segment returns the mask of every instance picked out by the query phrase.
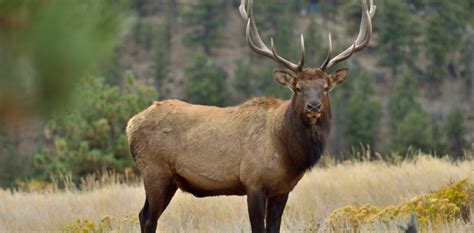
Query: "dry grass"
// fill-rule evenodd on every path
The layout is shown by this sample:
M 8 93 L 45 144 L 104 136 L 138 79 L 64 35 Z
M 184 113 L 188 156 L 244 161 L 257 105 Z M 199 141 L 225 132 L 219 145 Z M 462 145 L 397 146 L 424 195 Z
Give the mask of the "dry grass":
M 403 162 L 397 165 L 391 165 L 381 162 L 369 162 L 351 163 L 324 168 L 319 168 L 306 175 L 291 194 L 285 211 L 282 232 L 324 232 L 324 220 L 332 211 L 342 206 L 370 204 L 381 206 L 400 203 L 418 195 L 422 195 L 441 188 L 451 182 L 467 178 L 472 182 L 474 178 L 474 160 L 454 164 L 446 160 L 421 157 L 417 160 Z M 104 216 L 110 216 L 114 219 L 121 219 L 128 214 L 138 212 L 143 204 L 145 194 L 141 185 L 110 184 L 92 191 L 59 191 L 46 193 L 34 192 L 16 192 L 0 190 L 0 232 L 58 232 L 65 226 L 79 219 L 89 219 L 97 222 Z M 247 217 L 245 197 L 224 197 L 197 199 L 190 195 L 178 192 L 165 212 L 159 222 L 159 232 L 246 232 L 250 230 Z M 474 232 L 474 223 L 472 219 L 470 223 L 457 223 L 445 226 L 444 230 L 448 232 Z M 377 232 L 397 232 L 394 221 L 392 226 L 381 225 Z M 139 229 L 135 225 L 134 232 Z

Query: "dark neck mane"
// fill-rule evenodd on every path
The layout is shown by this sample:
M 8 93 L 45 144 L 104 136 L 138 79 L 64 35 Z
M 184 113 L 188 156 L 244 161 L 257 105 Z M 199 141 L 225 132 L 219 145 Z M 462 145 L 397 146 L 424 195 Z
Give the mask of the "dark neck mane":
M 330 110 L 324 113 L 315 125 L 308 124 L 298 112 L 292 107 L 291 100 L 282 116 L 282 123 L 277 130 L 278 139 L 281 146 L 279 150 L 288 160 L 289 169 L 297 174 L 300 174 L 305 171 L 312 168 L 318 161 L 324 151 L 331 126 L 331 115 Z

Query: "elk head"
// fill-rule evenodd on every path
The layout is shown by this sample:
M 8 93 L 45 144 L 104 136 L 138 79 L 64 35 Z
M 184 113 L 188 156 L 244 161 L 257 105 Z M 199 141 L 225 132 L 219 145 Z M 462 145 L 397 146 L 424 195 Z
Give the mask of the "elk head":
M 318 68 L 304 68 L 304 62 L 305 48 L 303 34 L 300 41 L 301 51 L 301 58 L 298 64 L 295 64 L 278 55 L 274 45 L 273 38 L 271 38 L 271 50 L 266 46 L 262 40 L 257 29 L 253 13 L 253 0 L 249 0 L 246 7 L 246 0 L 242 0 L 239 9 L 241 17 L 246 23 L 246 39 L 251 49 L 258 54 L 265 56 L 286 67 L 289 71 L 278 69 L 274 69 L 274 77 L 278 83 L 291 89 L 294 93 L 291 102 L 293 109 L 302 115 L 309 123 L 314 124 L 325 114 L 330 114 L 330 102 L 328 94 L 332 89 L 346 80 L 348 73 L 348 68 L 339 69 L 329 74 L 325 72 L 338 63 L 347 59 L 368 46 L 372 33 L 372 18 L 375 14 L 376 8 L 372 0 L 370 0 L 370 10 L 367 4 L 366 0 L 362 0 L 362 17 L 359 34 L 353 44 L 336 56 L 332 58 L 332 43 L 331 34 L 329 34 L 329 43 L 328 56 L 322 65 Z

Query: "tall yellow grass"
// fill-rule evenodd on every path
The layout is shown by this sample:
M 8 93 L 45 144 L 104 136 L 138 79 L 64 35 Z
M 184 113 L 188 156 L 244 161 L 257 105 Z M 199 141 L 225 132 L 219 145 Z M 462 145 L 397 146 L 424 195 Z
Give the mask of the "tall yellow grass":
M 439 189 L 451 182 L 467 178 L 470 182 L 474 182 L 474 161 L 454 163 L 447 160 L 421 156 L 415 160 L 402 162 L 396 165 L 392 165 L 382 162 L 356 162 L 314 169 L 303 178 L 291 194 L 283 218 L 282 232 L 325 232 L 324 221 L 333 210 L 348 205 L 358 205 L 370 204 L 378 206 L 385 206 L 400 203 L 416 196 L 425 194 Z M 136 214 L 143 205 L 144 197 L 143 187 L 139 184 L 128 185 L 113 183 L 90 191 L 81 191 L 27 192 L 0 190 L 0 232 L 57 232 L 78 219 L 86 219 L 98 222 L 106 215 L 119 220 L 130 214 Z M 161 218 L 158 225 L 158 232 L 250 232 L 245 197 L 219 197 L 199 199 L 179 191 Z M 471 221 L 467 223 L 459 222 L 444 227 L 443 229 L 450 232 L 474 232 L 474 221 L 471 216 Z M 393 225 L 381 225 L 377 232 L 398 232 L 396 226 L 401 220 L 394 220 Z M 133 231 L 138 231 L 138 226 L 134 226 Z

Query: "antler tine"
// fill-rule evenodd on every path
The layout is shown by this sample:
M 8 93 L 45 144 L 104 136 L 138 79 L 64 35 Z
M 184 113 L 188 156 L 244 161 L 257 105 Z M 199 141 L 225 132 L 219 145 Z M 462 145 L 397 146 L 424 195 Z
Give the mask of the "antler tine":
M 276 62 L 283 65 L 287 68 L 295 72 L 303 71 L 304 61 L 304 54 L 305 50 L 304 45 L 304 38 L 305 37 L 301 36 L 301 50 L 302 56 L 299 64 L 297 65 L 293 63 L 278 55 L 275 48 L 273 44 L 273 38 L 271 42 L 272 44 L 272 49 L 270 50 L 265 44 L 262 40 L 257 29 L 253 13 L 253 0 L 248 1 L 247 7 L 245 7 L 246 0 L 241 0 L 241 4 L 239 10 L 241 17 L 247 23 L 246 34 L 246 38 L 251 49 L 258 54 L 260 54 L 269 58 L 270 58 Z
M 374 0 L 370 0 L 370 10 L 367 4 L 367 0 L 362 0 L 362 16 L 359 33 L 356 39 L 353 44 L 341 53 L 335 57 L 330 60 L 327 65 L 321 67 L 324 67 L 323 71 L 330 68 L 336 64 L 342 61 L 347 59 L 352 56 L 352 54 L 356 53 L 366 48 L 370 41 L 372 34 L 372 18 L 376 12 L 376 7 L 374 4 Z
M 333 49 L 332 44 L 332 40 L 331 33 L 329 33 L 328 40 L 329 38 L 328 42 L 329 44 L 328 49 L 328 53 L 327 57 L 324 62 L 320 68 L 320 69 L 324 71 L 325 70 L 326 70 L 328 64 L 332 57 L 332 51 Z

